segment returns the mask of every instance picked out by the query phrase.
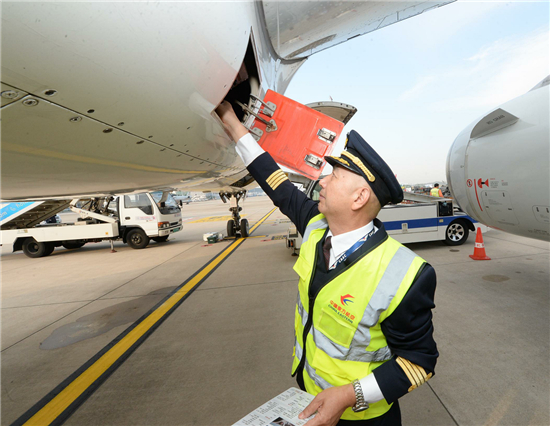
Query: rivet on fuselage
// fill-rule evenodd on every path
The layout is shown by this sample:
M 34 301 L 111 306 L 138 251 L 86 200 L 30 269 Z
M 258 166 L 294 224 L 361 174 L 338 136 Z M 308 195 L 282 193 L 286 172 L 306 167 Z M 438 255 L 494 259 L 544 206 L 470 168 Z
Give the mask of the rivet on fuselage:
M 82 117 L 77 117 L 79 116 L 70 118 L 70 120 L 68 121 L 73 122 L 80 122 L 82 119 Z
M 1 94 L 2 98 L 9 99 L 14 99 L 18 97 L 19 96 L 18 92 L 10 90 L 6 91 L 3 91 Z
M 23 104 L 24 105 L 30 107 L 36 106 L 39 102 L 35 99 L 26 99 L 22 102 Z
M 103 132 L 104 133 L 109 133 L 113 131 L 113 129 L 111 128 L 106 128 L 108 129 L 104 129 Z
M 57 94 L 57 91 L 52 89 L 48 89 L 50 90 L 47 90 L 43 93 L 47 96 L 53 96 Z

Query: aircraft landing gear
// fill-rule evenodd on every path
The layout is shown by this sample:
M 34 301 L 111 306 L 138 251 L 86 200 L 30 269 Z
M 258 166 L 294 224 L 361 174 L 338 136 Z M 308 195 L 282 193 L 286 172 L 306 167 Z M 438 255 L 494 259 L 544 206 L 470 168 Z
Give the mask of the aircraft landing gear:
M 240 217 L 240 212 L 243 208 L 239 206 L 239 201 L 244 199 L 246 196 L 246 190 L 243 190 L 237 193 L 226 193 L 220 192 L 220 197 L 225 204 L 229 199 L 230 203 L 230 208 L 229 210 L 232 214 L 232 219 L 228 220 L 227 225 L 227 233 L 228 237 L 234 237 L 238 238 L 239 236 L 245 238 L 249 236 L 249 225 L 248 220 Z

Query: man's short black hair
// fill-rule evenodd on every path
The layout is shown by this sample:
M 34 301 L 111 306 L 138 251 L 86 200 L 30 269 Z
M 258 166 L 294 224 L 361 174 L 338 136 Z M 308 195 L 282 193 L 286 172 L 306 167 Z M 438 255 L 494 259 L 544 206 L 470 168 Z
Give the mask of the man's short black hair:
M 435 188 L 439 187 L 439 185 L 440 184 L 436 183 L 434 185 Z

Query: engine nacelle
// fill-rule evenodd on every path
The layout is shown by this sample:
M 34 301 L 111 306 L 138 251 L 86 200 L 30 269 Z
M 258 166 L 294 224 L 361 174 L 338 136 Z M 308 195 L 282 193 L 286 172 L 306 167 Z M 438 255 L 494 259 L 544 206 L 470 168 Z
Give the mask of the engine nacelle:
M 518 235 L 550 241 L 550 177 L 549 86 L 550 79 L 546 78 L 543 82 L 527 93 L 508 102 L 465 128 L 454 141 L 447 158 L 447 180 L 454 199 L 467 214 L 488 226 Z

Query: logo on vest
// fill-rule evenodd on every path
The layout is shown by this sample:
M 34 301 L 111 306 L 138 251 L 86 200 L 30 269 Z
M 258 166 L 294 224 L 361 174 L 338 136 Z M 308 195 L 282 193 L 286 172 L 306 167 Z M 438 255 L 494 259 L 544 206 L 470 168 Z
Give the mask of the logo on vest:
M 355 297 L 347 293 L 347 295 L 341 296 L 341 304 L 347 306 L 348 303 L 352 303 L 355 301 L 351 300 Z
M 332 300 L 331 299 L 329 307 L 340 317 L 353 325 L 353 321 L 356 317 L 348 311 L 342 306 Z M 355 298 L 349 294 L 341 297 L 341 301 L 342 305 L 347 305 L 347 303 L 351 303 L 355 302 L 349 298 Z

